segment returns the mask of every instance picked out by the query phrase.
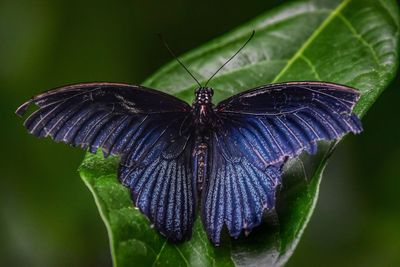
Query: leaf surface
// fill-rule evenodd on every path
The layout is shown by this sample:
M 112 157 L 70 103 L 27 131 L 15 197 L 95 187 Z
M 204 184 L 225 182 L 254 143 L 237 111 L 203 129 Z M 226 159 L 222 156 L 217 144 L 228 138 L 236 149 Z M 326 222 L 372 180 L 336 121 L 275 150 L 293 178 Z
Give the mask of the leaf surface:
M 264 84 L 285 81 L 318 80 L 339 83 L 358 88 L 363 95 L 356 107 L 356 113 L 362 117 L 395 75 L 398 62 L 399 17 L 397 3 L 393 0 L 310 0 L 293 2 L 267 12 L 242 26 L 180 57 L 199 80 L 204 83 L 248 38 L 252 30 L 256 30 L 256 35 L 243 51 L 208 84 L 215 89 L 214 103 L 237 93 Z M 191 241 L 180 244 L 171 244 L 150 227 L 147 219 L 133 206 L 127 189 L 120 185 L 116 177 L 118 159 L 105 159 L 100 155 L 87 155 L 80 168 L 81 177 L 93 194 L 110 238 L 111 253 L 116 266 L 281 266 L 290 258 L 310 218 L 317 200 L 320 181 L 328 159 L 336 144 L 321 143 L 318 155 L 312 156 L 304 155 L 287 163 L 283 180 L 283 187 L 279 195 L 276 211 L 268 215 L 264 224 L 253 231 L 249 237 L 232 240 L 226 236 L 221 247 L 214 247 L 208 240 L 200 221 L 196 221 Z M 191 103 L 196 85 L 192 79 L 176 62 L 172 61 L 146 80 L 143 85 L 175 95 Z

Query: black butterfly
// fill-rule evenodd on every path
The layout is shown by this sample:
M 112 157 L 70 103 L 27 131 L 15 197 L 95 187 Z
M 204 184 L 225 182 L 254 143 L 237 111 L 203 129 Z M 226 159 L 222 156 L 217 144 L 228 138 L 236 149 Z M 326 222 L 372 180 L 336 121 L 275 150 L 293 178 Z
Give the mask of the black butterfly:
M 38 137 L 49 137 L 94 152 L 101 148 L 105 156 L 116 155 L 121 157 L 118 173 L 118 177 L 122 184 L 129 188 L 134 203 L 149 219 L 156 229 L 172 241 L 190 239 L 196 209 L 199 205 L 204 226 L 211 241 L 218 246 L 222 230 L 224 224 L 232 237 L 238 237 L 243 230 L 249 232 L 262 221 L 263 213 L 274 208 L 276 191 L 281 182 L 281 169 L 286 159 L 296 157 L 304 150 L 311 154 L 315 154 L 317 141 L 337 139 L 349 132 L 358 133 L 362 131 L 361 122 L 351 111 L 359 98 L 359 92 L 343 85 L 321 82 L 288 82 L 263 86 L 241 93 L 227 99 L 214 106 L 212 102 L 213 89 L 200 86 L 195 92 L 195 99 L 192 106 L 170 95 L 140 86 L 114 83 L 87 83 L 63 87 L 46 92 L 32 98 L 17 109 L 16 113 L 22 116 L 31 103 L 39 107 L 24 123 L 30 133 Z

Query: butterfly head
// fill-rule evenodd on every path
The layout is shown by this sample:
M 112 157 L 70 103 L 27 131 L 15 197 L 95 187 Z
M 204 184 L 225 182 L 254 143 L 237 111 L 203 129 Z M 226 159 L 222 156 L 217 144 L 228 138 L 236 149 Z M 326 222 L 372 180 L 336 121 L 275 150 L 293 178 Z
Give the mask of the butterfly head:
M 195 90 L 195 102 L 194 104 L 204 105 L 205 104 L 211 104 L 211 102 L 213 94 L 214 93 L 212 88 L 206 87 L 201 87 Z

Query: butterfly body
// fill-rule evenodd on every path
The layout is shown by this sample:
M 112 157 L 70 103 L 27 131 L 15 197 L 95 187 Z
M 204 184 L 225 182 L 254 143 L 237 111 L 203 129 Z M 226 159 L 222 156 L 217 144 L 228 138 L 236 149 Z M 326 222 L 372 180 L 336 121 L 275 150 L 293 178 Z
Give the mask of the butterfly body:
M 203 187 L 209 173 L 209 164 L 210 166 L 209 157 L 209 138 L 201 138 L 199 137 L 197 141 L 192 154 L 193 156 L 193 176 L 196 182 L 196 186 L 198 195 L 200 196 L 203 189 Z
M 358 91 L 343 85 L 321 82 L 289 82 L 262 86 L 233 96 L 215 105 L 212 103 L 213 89 L 204 87 L 197 88 L 192 105 L 165 93 L 140 86 L 115 83 L 86 83 L 62 87 L 37 95 L 22 105 L 15 112 L 22 116 L 30 104 L 40 107 L 25 120 L 25 126 L 30 133 L 38 137 L 50 137 L 55 140 L 86 149 L 93 154 L 100 148 L 106 157 L 110 155 L 119 156 L 118 179 L 130 192 L 134 204 L 150 221 L 158 231 L 173 242 L 190 239 L 197 209 L 209 238 L 216 245 L 220 244 L 222 230 L 225 226 L 230 236 L 236 238 L 242 233 L 249 233 L 253 228 L 262 223 L 263 213 L 275 209 L 276 193 L 281 183 L 282 167 L 288 158 L 294 158 L 304 151 L 314 155 L 316 151 L 316 143 L 321 140 L 335 140 L 349 132 L 358 133 L 362 131 L 361 123 L 352 111 L 359 98 Z
M 192 107 L 192 112 L 194 119 L 194 124 L 195 146 L 193 152 L 193 176 L 196 182 L 196 187 L 200 199 L 203 187 L 209 173 L 210 160 L 209 153 L 211 132 L 215 125 L 215 121 L 214 106 L 212 102 L 213 90 L 212 88 L 199 87 L 195 92 L 195 98 Z

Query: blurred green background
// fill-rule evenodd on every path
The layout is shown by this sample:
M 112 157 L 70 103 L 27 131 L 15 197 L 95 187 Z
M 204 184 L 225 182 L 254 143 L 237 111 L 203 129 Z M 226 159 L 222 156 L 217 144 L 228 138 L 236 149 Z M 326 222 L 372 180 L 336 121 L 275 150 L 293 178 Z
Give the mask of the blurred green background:
M 157 39 L 156 33 L 161 32 L 179 55 L 237 26 L 272 7 L 286 1 L 249 0 L 239 5 L 227 0 L 186 1 L 182 0 L 160 1 L 99 1 L 57 0 L 31 1 L 0 0 L 0 115 L 1 123 L 0 140 L 1 144 L 0 229 L 0 266 L 111 266 L 106 231 L 90 194 L 76 172 L 85 152 L 47 140 L 39 140 L 27 134 L 22 125 L 22 120 L 13 114 L 17 106 L 29 97 L 42 91 L 65 84 L 88 81 L 109 81 L 139 83 L 171 58 Z M 357 137 L 349 136 L 339 147 L 328 166 L 322 184 L 319 201 L 311 221 L 288 266 L 400 266 L 400 129 L 398 104 L 400 82 L 398 76 L 363 120 L 365 132 Z

